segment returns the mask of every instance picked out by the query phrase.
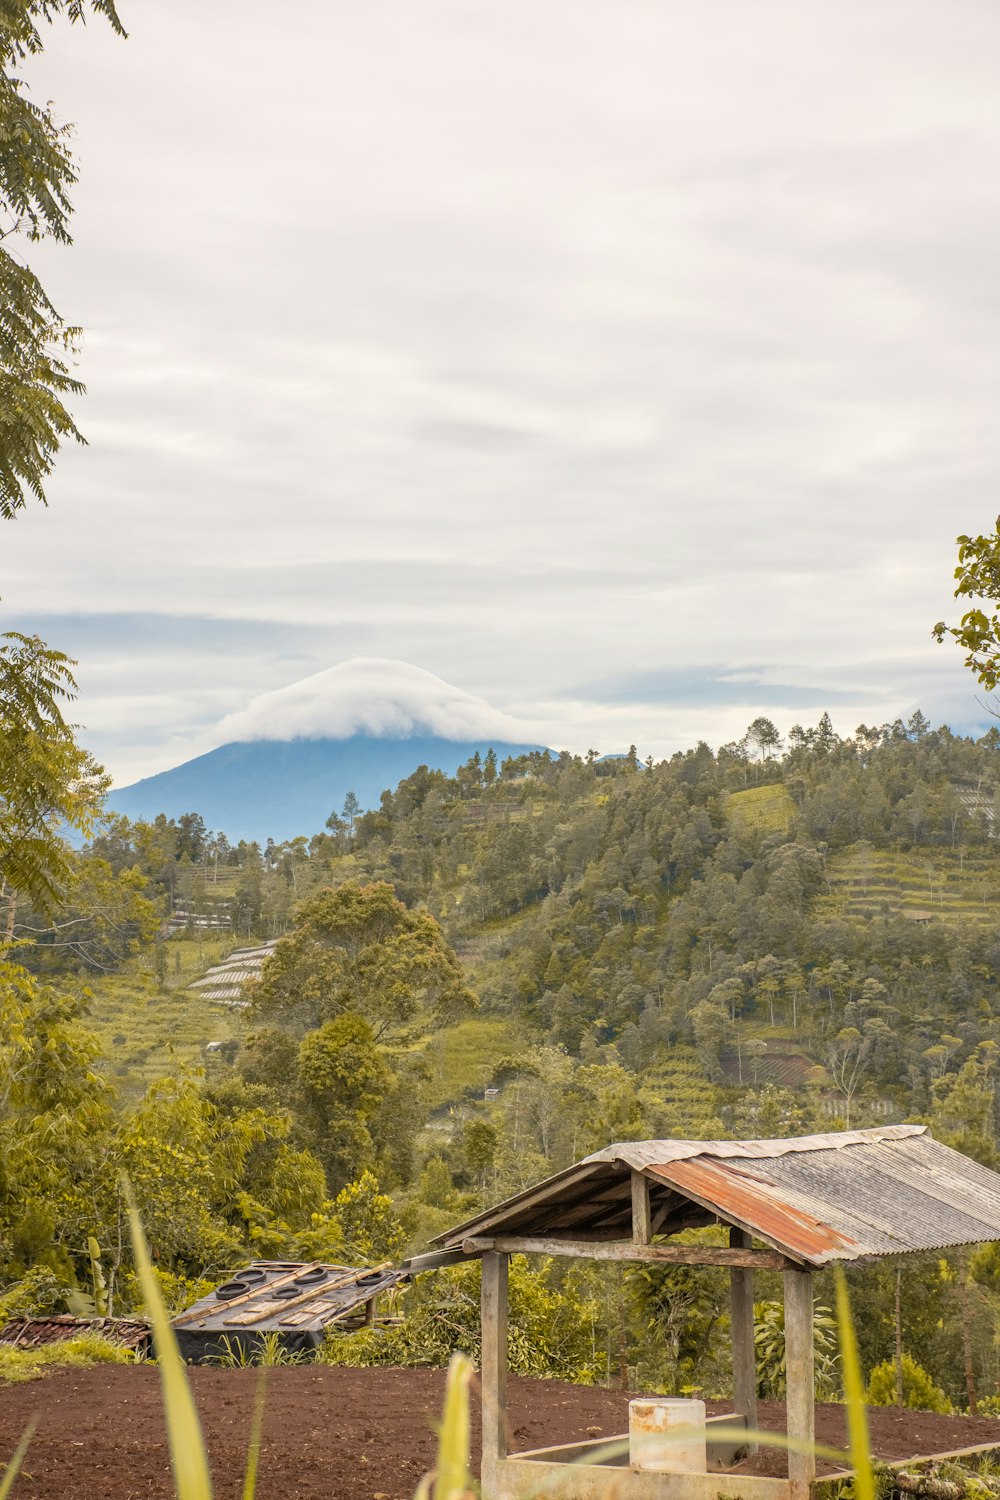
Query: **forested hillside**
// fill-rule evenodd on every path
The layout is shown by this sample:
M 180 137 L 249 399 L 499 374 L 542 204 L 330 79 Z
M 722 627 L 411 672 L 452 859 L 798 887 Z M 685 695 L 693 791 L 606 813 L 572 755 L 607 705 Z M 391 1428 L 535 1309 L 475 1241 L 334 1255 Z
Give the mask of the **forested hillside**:
M 349 801 L 316 836 L 262 849 L 207 831 L 197 813 L 143 825 L 116 819 L 78 856 L 68 906 L 52 921 L 19 903 L 14 931 L 35 938 L 18 959 L 89 1014 L 105 1055 L 87 1060 L 94 1119 L 108 1162 L 134 1164 L 134 1133 L 177 1158 L 203 1198 L 164 1208 L 145 1166 L 146 1210 L 161 1266 L 183 1286 L 226 1265 L 240 1245 L 260 1254 L 400 1253 L 467 1213 L 616 1138 L 774 1135 L 920 1117 L 942 1138 L 988 1163 L 996 1164 L 1000 870 L 995 833 L 999 732 L 973 743 L 916 716 L 842 740 L 828 722 L 791 732 L 787 749 L 765 719 L 715 754 L 705 744 L 657 765 L 629 756 L 473 758 L 453 778 L 421 767 L 364 815 Z M 524 1367 L 636 1376 L 725 1387 L 724 1285 L 698 1289 L 687 1271 L 611 1273 L 551 1266 L 531 1282 L 537 1336 Z M 956 1400 L 966 1396 L 962 1327 L 973 1345 L 981 1393 L 998 1389 L 993 1342 L 995 1257 L 909 1267 L 899 1289 L 906 1342 Z M 285 937 L 235 1006 L 203 1000 L 189 980 L 227 950 Z M 465 1271 L 417 1288 L 410 1336 L 446 1349 L 441 1327 L 468 1327 L 472 1298 Z M 860 1287 L 869 1368 L 892 1353 L 891 1289 L 872 1273 Z M 36 1194 L 63 1249 L 58 1275 L 79 1277 L 83 1209 L 64 1230 L 44 1188 Z M 555 1319 L 575 1355 L 537 1354 Z M 399 1336 L 364 1357 L 411 1358 Z M 128 1287 L 128 1252 L 118 1253 L 118 1295 Z M 113 1193 L 92 1228 L 107 1239 Z M 956 1304 L 951 1323 L 933 1313 L 943 1295 Z M 31 1254 L 8 1264 L 30 1273 Z

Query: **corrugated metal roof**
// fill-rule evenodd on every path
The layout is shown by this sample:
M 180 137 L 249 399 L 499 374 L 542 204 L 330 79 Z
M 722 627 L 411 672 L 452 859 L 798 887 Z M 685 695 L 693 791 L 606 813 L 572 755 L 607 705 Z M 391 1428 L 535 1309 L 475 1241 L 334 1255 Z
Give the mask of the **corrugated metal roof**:
M 843 1149 L 872 1142 L 899 1140 L 927 1133 L 925 1126 L 901 1124 L 862 1130 L 834 1132 L 789 1138 L 723 1141 L 658 1140 L 614 1143 L 587 1157 L 584 1161 L 624 1161 L 637 1168 L 681 1160 L 695 1156 L 719 1157 L 726 1160 L 776 1158 L 790 1154 L 800 1155 L 811 1152 Z
M 672 1140 L 616 1143 L 440 1237 L 441 1244 L 458 1245 L 464 1238 L 492 1236 L 621 1239 L 630 1234 L 632 1170 L 648 1177 L 653 1231 L 666 1237 L 685 1228 L 719 1222 L 737 1226 L 800 1263 L 815 1266 L 1000 1239 L 1000 1175 L 934 1140 L 923 1127 L 902 1125 L 777 1140 L 706 1142 Z

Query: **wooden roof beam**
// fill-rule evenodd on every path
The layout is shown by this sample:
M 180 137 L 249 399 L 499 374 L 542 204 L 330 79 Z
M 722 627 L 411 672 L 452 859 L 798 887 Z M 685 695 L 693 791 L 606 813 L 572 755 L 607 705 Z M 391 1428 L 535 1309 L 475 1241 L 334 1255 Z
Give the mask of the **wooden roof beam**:
M 498 1235 L 494 1236 L 470 1236 L 462 1240 L 462 1250 L 469 1256 L 493 1251 L 508 1254 L 539 1254 L 614 1261 L 635 1261 L 696 1266 L 716 1266 L 766 1270 L 799 1270 L 801 1265 L 776 1251 L 714 1246 L 665 1244 L 637 1244 L 630 1240 L 610 1241 L 570 1240 L 547 1236 Z

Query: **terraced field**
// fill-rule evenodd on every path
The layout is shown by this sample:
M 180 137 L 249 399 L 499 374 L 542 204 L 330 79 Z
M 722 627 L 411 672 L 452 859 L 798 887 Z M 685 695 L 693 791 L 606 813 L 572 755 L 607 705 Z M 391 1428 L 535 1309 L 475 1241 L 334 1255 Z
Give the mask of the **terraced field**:
M 712 1091 L 707 1085 L 704 1069 L 692 1047 L 677 1046 L 671 1050 L 670 1055 L 641 1074 L 641 1081 L 669 1110 L 671 1134 L 680 1139 L 704 1139 L 718 1138 L 724 1133 L 721 1122 L 712 1110 Z
M 991 846 L 971 852 L 939 846 L 906 852 L 876 849 L 862 842 L 827 858 L 827 892 L 814 903 L 814 915 L 857 919 L 897 915 L 916 921 L 966 921 L 995 923 L 1000 917 L 1000 860 Z
M 185 987 L 234 945 L 230 938 L 223 943 L 214 938 L 207 941 L 171 939 L 164 946 L 166 973 L 161 987 L 152 970 L 152 963 L 148 954 L 119 974 L 102 977 L 95 985 L 87 1024 L 98 1036 L 107 1059 L 106 1070 L 125 1096 L 138 1096 L 154 1080 L 177 1071 L 180 1066 L 211 1064 L 211 1056 L 204 1050 L 209 1042 L 230 1040 L 237 1035 L 238 1020 L 226 1007 L 206 1001 L 200 994 Z

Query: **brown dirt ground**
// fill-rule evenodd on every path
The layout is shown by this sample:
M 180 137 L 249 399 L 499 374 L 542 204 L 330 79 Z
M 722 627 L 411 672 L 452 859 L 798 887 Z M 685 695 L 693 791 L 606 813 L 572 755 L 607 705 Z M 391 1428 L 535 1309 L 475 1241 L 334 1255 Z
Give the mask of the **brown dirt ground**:
M 265 1421 L 257 1500 L 407 1500 L 434 1458 L 433 1424 L 441 1408 L 445 1377 L 437 1371 L 314 1367 L 280 1368 L 268 1372 Z M 18 1500 L 131 1500 L 173 1496 L 156 1368 L 108 1366 L 58 1372 L 41 1381 L 0 1389 L 0 1460 L 7 1458 L 30 1419 L 38 1417 L 38 1426 L 14 1492 Z M 512 1377 L 508 1394 L 514 1450 L 622 1433 L 627 1428 L 626 1397 L 620 1392 Z M 196 1368 L 189 1371 L 203 1423 L 219 1500 L 239 1500 L 257 1372 Z M 1000 1421 L 881 1409 L 870 1412 L 875 1452 L 882 1458 L 902 1458 L 1000 1441 Z M 840 1446 L 845 1440 L 843 1408 L 823 1406 L 817 1412 L 818 1440 Z M 761 1409 L 761 1426 L 781 1429 L 784 1409 L 766 1402 Z

